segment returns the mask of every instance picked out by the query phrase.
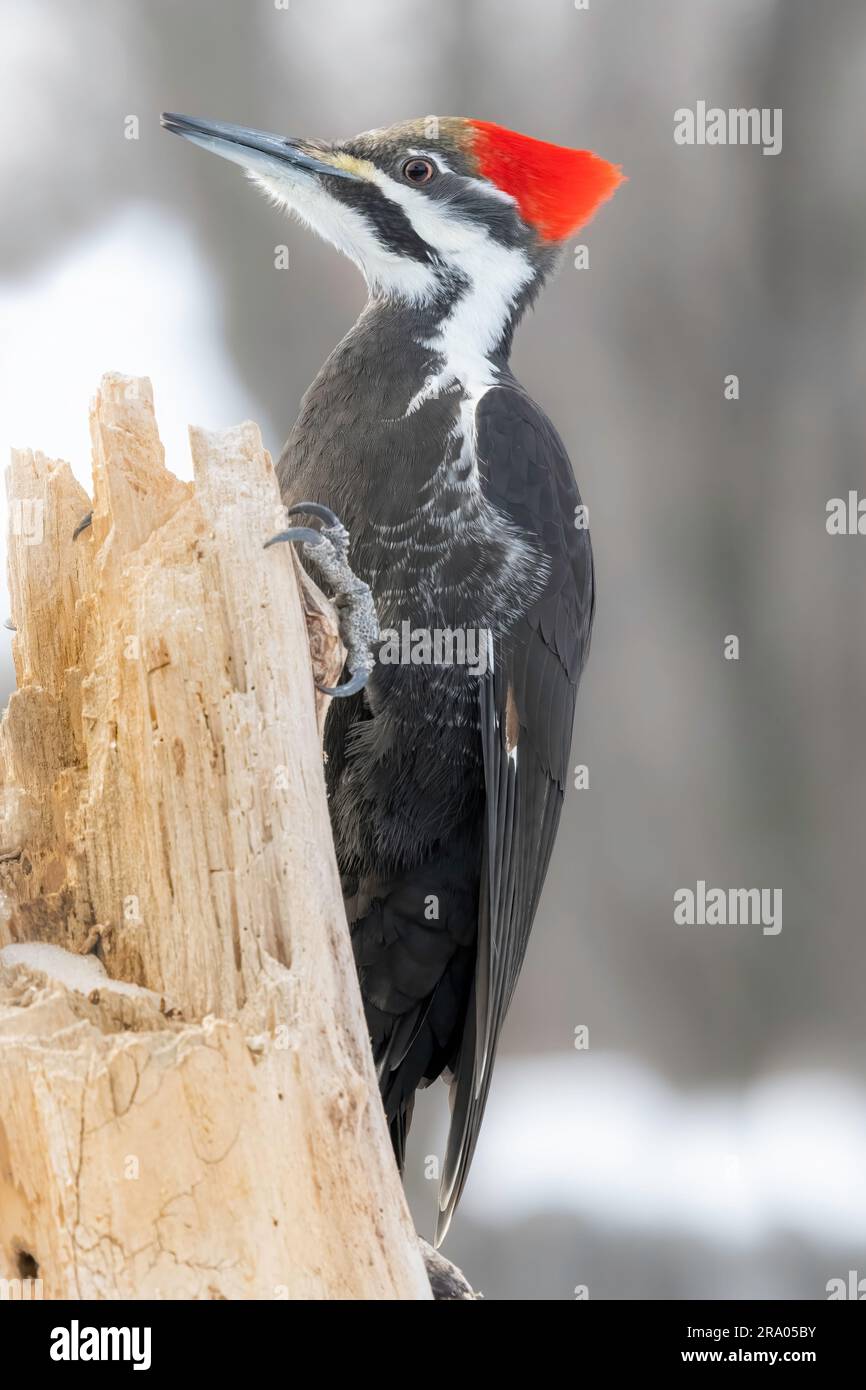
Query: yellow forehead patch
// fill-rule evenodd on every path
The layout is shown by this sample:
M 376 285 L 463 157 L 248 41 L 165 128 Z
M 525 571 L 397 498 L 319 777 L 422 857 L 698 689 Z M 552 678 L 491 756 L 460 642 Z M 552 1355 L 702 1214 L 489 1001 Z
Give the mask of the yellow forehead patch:
M 316 156 L 325 162 L 366 179 L 373 180 L 378 171 L 371 161 L 357 157 L 345 152 L 338 151 Z

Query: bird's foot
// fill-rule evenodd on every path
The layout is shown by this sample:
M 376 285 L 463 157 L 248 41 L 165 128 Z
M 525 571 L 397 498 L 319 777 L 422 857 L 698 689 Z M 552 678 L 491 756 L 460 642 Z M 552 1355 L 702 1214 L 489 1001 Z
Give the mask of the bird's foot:
M 318 518 L 322 523 L 321 529 L 303 526 L 292 527 L 275 535 L 264 544 L 267 548 L 279 542 L 299 542 L 303 547 L 304 557 L 312 561 L 333 591 L 332 601 L 337 612 L 340 636 L 346 651 L 346 665 L 350 679 L 337 687 L 316 686 L 322 693 L 332 697 L 343 698 L 353 695 L 363 688 L 372 672 L 375 660 L 373 648 L 379 637 L 379 626 L 370 587 L 353 573 L 348 560 L 349 534 L 337 516 L 328 508 L 316 503 L 302 502 L 288 509 L 289 517 L 304 514 Z

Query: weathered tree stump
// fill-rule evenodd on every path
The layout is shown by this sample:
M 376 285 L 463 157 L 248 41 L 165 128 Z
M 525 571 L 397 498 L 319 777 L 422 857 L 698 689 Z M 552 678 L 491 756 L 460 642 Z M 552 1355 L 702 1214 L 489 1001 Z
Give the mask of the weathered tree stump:
M 0 1279 L 38 1277 L 47 1298 L 430 1298 L 430 1289 L 390 1149 L 365 1028 L 329 827 L 305 606 L 326 680 L 340 669 L 340 647 L 325 601 L 308 585 L 302 605 L 291 547 L 262 548 L 284 521 L 272 464 L 252 423 L 217 434 L 191 430 L 195 484 L 182 483 L 165 470 L 148 382 L 107 376 L 92 409 L 94 522 L 76 541 L 72 531 L 92 504 L 66 465 L 26 451 L 15 453 L 6 478 L 13 521 L 9 560 L 17 688 L 0 725 L 0 889 Z

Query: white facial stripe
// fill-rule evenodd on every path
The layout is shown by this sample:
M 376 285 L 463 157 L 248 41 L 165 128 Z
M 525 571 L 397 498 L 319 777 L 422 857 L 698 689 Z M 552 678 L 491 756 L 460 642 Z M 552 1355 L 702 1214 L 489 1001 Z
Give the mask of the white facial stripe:
M 494 184 L 479 178 L 463 175 L 464 181 L 480 192 L 492 198 L 517 207 L 517 199 Z M 440 153 L 428 150 L 412 149 L 407 151 L 408 156 L 429 159 L 435 165 L 440 172 L 454 173 L 453 169 Z
M 498 343 L 519 292 L 534 274 L 527 256 L 521 249 L 503 247 L 481 225 L 450 216 L 450 204 L 438 202 L 365 161 L 357 161 L 354 168 L 377 185 L 381 192 L 403 211 L 417 235 L 468 281 L 469 288 L 460 298 L 435 341 L 427 344 L 443 354 L 448 367 L 427 382 L 410 409 L 456 380 L 481 386 L 488 373 L 477 368 Z M 326 181 L 302 169 L 277 163 L 248 149 L 237 147 L 231 156 L 278 205 L 290 211 L 359 266 L 371 291 L 417 303 L 430 299 L 438 287 L 432 267 L 385 247 L 363 214 L 331 196 Z M 490 196 L 510 202 L 514 199 L 482 180 L 472 179 L 471 184 Z M 420 151 L 419 157 L 430 158 L 441 170 L 450 170 L 439 152 Z
M 495 371 L 488 358 L 499 342 L 518 295 L 534 276 L 531 264 L 523 249 L 500 245 L 482 225 L 448 219 L 448 207 L 377 170 L 375 180 L 384 193 L 401 207 L 418 235 L 437 250 L 442 258 L 464 276 L 469 283 L 434 337 L 424 343 L 444 359 L 441 371 L 429 377 L 406 407 L 409 415 L 426 400 L 435 397 L 458 381 L 474 404 L 495 381 Z
M 408 149 L 406 152 L 409 157 L 429 159 L 437 168 L 441 172 L 453 172 L 453 170 L 440 153 L 422 149 Z
M 478 191 L 494 199 L 516 207 L 518 202 L 515 197 L 491 182 L 473 177 L 467 177 L 466 180 Z
M 247 167 L 251 177 L 280 206 L 295 214 L 300 220 L 346 255 L 358 266 L 372 291 L 397 295 L 410 301 L 424 300 L 430 296 L 437 285 L 432 269 L 415 260 L 395 253 L 383 245 L 363 215 L 330 195 L 317 178 L 286 166 L 285 172 L 272 164 L 266 173 Z
M 489 235 L 486 228 L 463 218 L 455 217 L 448 202 L 441 203 L 409 185 L 400 182 L 379 169 L 375 169 L 371 177 L 385 195 L 402 209 L 418 235 L 447 259 L 453 254 L 455 259 L 473 249 L 484 248 L 485 255 L 492 249 L 498 249 L 498 244 Z M 512 252 L 505 247 L 507 254 L 517 256 L 523 264 L 528 264 L 522 252 Z

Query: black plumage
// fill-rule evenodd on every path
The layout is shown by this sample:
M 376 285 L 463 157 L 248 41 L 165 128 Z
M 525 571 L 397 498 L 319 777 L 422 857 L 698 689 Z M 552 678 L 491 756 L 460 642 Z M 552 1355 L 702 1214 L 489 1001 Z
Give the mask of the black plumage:
M 395 442 L 391 423 L 429 365 L 419 364 L 417 382 L 390 341 L 402 331 L 386 306 L 365 316 L 308 394 L 279 468 L 286 502 L 324 496 L 350 525 L 352 566 L 372 586 L 383 627 L 489 627 L 493 637 L 493 670 L 480 679 L 460 667 L 377 665 L 366 691 L 331 708 L 326 729 L 327 778 L 335 840 L 365 1008 L 395 1152 L 402 1165 L 415 1091 L 444 1073 L 452 1073 L 452 1122 L 441 1178 L 442 1235 L 462 1191 L 477 1138 L 502 1024 L 516 984 L 555 838 L 567 779 L 576 690 L 589 645 L 595 595 L 589 530 L 575 525 L 580 498 L 567 455 L 554 427 L 511 375 L 504 354 L 497 362 L 497 385 L 485 393 L 474 415 L 480 498 L 453 532 L 447 489 L 396 547 L 378 527 L 403 524 L 446 453 L 464 396 L 459 391 L 429 402 Z M 376 410 L 359 387 L 374 360 Z M 441 565 L 432 589 L 424 574 L 435 555 Z M 362 434 L 345 421 L 355 410 L 366 419 Z M 343 427 L 322 428 L 319 411 Z M 430 896 L 437 898 L 437 918 L 429 919 Z
M 167 128 L 243 166 L 267 192 L 354 259 L 367 279 L 371 297 L 358 321 L 331 355 L 307 393 L 277 469 L 284 503 L 316 502 L 332 508 L 350 530 L 350 565 L 372 588 L 382 630 L 475 634 L 477 665 L 386 661 L 384 642 L 365 690 L 332 704 L 325 731 L 326 773 L 334 837 L 363 999 L 395 1154 L 403 1165 L 415 1092 L 443 1074 L 451 1080 L 452 1121 L 441 1173 L 439 1239 L 462 1192 L 477 1139 L 501 1030 L 519 975 L 556 835 L 567 780 L 577 684 L 587 657 L 594 609 L 592 553 L 572 470 L 556 430 L 510 372 L 509 355 L 516 325 L 556 262 L 563 245 L 620 183 L 620 171 L 587 151 L 567 150 L 475 120 L 424 118 L 333 145 L 170 115 Z

